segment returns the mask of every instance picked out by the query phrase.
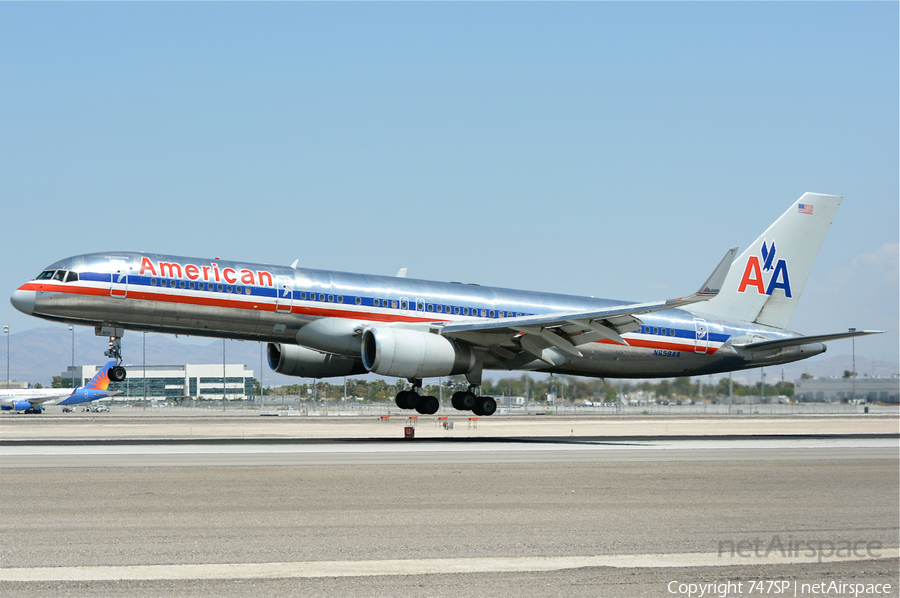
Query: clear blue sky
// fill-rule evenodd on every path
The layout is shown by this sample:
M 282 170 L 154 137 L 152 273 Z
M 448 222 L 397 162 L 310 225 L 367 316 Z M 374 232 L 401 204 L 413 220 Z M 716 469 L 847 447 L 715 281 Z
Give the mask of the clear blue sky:
M 898 361 L 898 71 L 898 3 L 0 3 L 0 196 L 4 240 L 0 284 L 3 296 L 59 258 L 92 251 L 136 250 L 285 264 L 383 274 L 408 266 L 409 276 L 635 300 L 661 299 L 694 291 L 730 245 L 745 247 L 806 190 L 845 197 L 790 328 L 813 335 L 852 327 L 888 329 L 889 334 L 857 341 L 858 355 Z M 3 299 L 0 317 L 14 332 L 49 324 L 19 314 Z M 849 353 L 849 341 L 834 344 L 829 355 Z

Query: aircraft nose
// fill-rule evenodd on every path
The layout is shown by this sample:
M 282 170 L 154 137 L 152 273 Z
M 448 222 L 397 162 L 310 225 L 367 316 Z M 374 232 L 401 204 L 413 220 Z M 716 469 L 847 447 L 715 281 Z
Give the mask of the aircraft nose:
M 28 315 L 32 315 L 35 307 L 36 291 L 17 289 L 13 293 L 10 299 L 11 304 L 20 311 Z

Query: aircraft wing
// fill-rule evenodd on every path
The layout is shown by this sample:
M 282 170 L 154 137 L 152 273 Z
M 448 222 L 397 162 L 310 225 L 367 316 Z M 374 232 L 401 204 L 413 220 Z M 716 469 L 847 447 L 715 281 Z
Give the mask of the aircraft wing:
M 785 339 L 780 339 L 732 345 L 737 351 L 773 351 L 792 346 L 795 346 L 818 343 L 855 337 L 882 333 L 885 331 L 864 330 L 862 331 L 856 331 L 830 334 L 807 336 L 801 336 Z
M 738 248 L 734 247 L 729 250 L 716 268 L 699 290 L 690 296 L 658 302 L 624 304 L 592 311 L 563 312 L 490 320 L 476 319 L 447 323 L 436 323 L 442 335 L 455 338 L 478 345 L 487 346 L 503 357 L 511 358 L 514 354 L 499 345 L 503 342 L 517 336 L 522 349 L 540 358 L 543 348 L 554 347 L 567 355 L 581 356 L 576 346 L 603 339 L 608 339 L 620 344 L 627 344 L 620 334 L 640 330 L 641 323 L 637 316 L 652 312 L 676 308 L 707 300 L 717 295 L 733 261 Z

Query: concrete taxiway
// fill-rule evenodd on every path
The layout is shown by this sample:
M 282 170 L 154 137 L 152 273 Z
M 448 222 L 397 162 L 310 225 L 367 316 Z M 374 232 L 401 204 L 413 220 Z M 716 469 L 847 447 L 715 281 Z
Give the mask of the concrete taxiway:
M 0 504 L 6 505 L 0 523 L 0 592 L 5 596 L 269 596 L 273 595 L 396 596 L 677 596 L 679 584 L 726 581 L 745 584 L 731 596 L 750 595 L 750 581 L 778 579 L 802 583 L 829 581 L 892 584 L 888 594 L 897 596 L 900 468 L 896 418 L 885 418 L 895 434 L 874 427 L 862 432 L 733 438 L 701 431 L 705 439 L 632 434 L 613 438 L 522 435 L 401 440 L 392 433 L 381 440 L 360 436 L 351 441 L 313 437 L 332 424 L 310 423 L 317 431 L 285 438 L 206 431 L 212 438 L 179 437 L 160 419 L 127 438 L 113 419 L 52 444 L 41 431 L 30 441 L 21 429 L 40 430 L 33 420 L 0 422 Z M 258 431 L 251 422 L 228 422 Z M 774 417 L 769 431 L 785 424 Z

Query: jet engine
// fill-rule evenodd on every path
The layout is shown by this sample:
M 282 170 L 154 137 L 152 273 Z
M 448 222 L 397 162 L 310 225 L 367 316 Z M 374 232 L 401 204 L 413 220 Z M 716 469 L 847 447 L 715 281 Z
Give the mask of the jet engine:
M 18 401 L 13 401 L 12 405 L 14 410 L 19 411 L 23 411 L 28 410 L 32 408 L 31 402 L 24 400 L 20 400 Z
M 368 328 L 364 331 L 362 341 L 362 363 L 368 371 L 381 375 L 405 378 L 424 378 L 463 374 L 471 371 L 476 366 L 476 354 L 468 345 L 461 344 L 436 334 L 401 328 L 384 327 L 382 328 Z
M 315 378 L 337 377 L 364 374 L 366 370 L 360 359 L 322 353 L 295 345 L 269 343 L 267 347 L 267 356 L 270 367 L 275 371 L 284 375 Z

